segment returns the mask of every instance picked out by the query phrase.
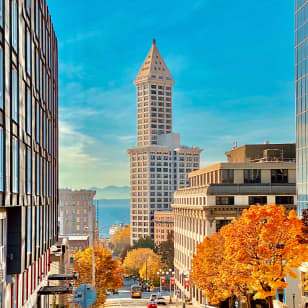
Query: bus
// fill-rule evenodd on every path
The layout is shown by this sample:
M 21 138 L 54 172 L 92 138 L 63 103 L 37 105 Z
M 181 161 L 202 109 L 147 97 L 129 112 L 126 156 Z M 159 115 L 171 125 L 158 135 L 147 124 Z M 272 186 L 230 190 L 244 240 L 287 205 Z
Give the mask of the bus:
M 131 298 L 141 298 L 142 296 L 141 286 L 137 285 L 132 285 L 131 288 Z

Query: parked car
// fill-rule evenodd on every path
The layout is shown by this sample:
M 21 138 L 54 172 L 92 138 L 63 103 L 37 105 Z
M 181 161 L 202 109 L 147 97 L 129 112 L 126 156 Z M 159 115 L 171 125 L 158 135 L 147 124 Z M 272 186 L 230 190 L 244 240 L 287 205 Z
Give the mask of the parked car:
M 147 308 L 157 308 L 158 307 L 156 302 L 152 301 L 151 301 L 147 303 Z

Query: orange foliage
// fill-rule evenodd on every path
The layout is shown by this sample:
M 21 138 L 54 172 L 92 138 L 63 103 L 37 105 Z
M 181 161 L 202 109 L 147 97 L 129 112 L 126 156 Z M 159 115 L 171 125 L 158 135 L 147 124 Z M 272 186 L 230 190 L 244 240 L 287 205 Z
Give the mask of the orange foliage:
M 278 288 L 286 288 L 287 284 L 283 279 L 288 275 L 297 277 L 293 270 L 299 267 L 301 263 L 308 260 L 308 246 L 300 242 L 303 235 L 303 224 L 294 211 L 290 212 L 288 216 L 285 215 L 285 210 L 284 206 L 267 205 L 263 206 L 251 206 L 248 210 L 244 210 L 241 217 L 221 229 L 219 233 L 205 239 L 203 243 L 198 246 L 197 254 L 193 261 L 193 279 L 197 286 L 204 290 L 211 303 L 217 303 L 227 298 L 231 295 L 242 296 L 249 293 L 254 294 L 254 298 L 267 299 L 272 305 L 272 297 Z
M 106 290 L 114 290 L 119 288 L 122 286 L 123 280 L 122 275 L 124 271 L 119 261 L 113 260 L 110 252 L 106 249 L 101 246 L 94 246 L 95 260 L 95 271 L 97 298 L 96 304 L 99 305 L 104 303 L 106 299 L 105 292 L 106 294 Z M 92 284 L 92 246 L 82 251 L 77 251 L 74 255 L 74 269 L 80 276 L 76 283 L 77 286 L 85 283 Z
M 110 241 L 113 247 L 114 252 L 116 255 L 120 255 L 123 250 L 129 247 L 130 247 L 130 226 L 127 226 L 116 231 L 112 237 L 111 237 Z

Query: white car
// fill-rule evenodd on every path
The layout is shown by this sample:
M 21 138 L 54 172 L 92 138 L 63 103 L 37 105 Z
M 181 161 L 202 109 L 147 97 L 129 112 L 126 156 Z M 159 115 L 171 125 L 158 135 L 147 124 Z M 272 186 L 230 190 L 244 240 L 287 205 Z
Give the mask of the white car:
M 158 296 L 155 300 L 155 302 L 159 305 L 167 305 L 167 302 L 164 297 L 160 296 Z

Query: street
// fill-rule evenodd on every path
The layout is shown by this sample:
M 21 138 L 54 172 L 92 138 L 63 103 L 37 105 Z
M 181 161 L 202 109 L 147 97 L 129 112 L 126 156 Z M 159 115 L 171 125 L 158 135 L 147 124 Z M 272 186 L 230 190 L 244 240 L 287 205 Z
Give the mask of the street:
M 149 300 L 149 299 L 151 292 L 144 292 L 141 299 L 135 298 L 131 298 L 130 295 L 130 291 L 126 290 L 120 290 L 118 294 L 108 296 L 107 302 L 105 303 L 104 307 L 128 307 L 132 308 L 137 307 L 146 307 L 146 305 Z M 169 301 L 169 293 L 167 292 L 161 292 L 162 296 L 166 298 L 167 302 Z M 165 306 L 170 308 L 173 307 L 180 307 L 180 303 L 178 306 L 174 305 L 176 304 L 170 305 L 169 304 Z M 162 306 L 159 307 L 164 307 L 162 304 Z

